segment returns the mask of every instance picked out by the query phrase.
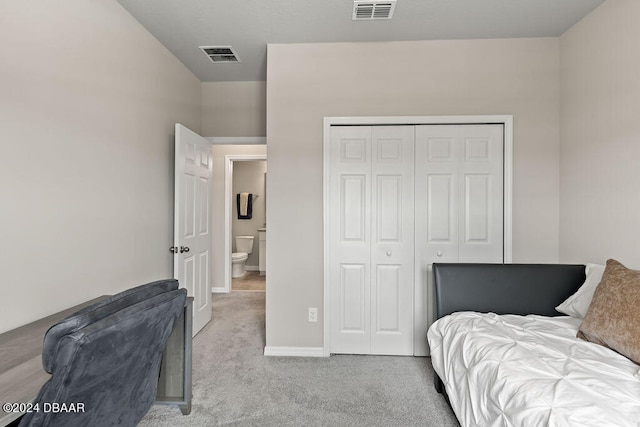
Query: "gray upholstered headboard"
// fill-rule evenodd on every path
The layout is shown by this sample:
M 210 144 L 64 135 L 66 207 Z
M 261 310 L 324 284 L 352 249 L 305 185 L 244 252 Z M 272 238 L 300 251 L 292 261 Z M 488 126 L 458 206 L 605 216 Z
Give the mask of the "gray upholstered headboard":
M 520 315 L 533 314 L 552 316 L 562 315 L 556 311 L 555 307 L 576 291 L 585 280 L 585 265 L 553 264 L 497 264 L 433 263 L 436 306 L 436 319 L 457 311 L 493 312 L 499 314 L 516 314 Z

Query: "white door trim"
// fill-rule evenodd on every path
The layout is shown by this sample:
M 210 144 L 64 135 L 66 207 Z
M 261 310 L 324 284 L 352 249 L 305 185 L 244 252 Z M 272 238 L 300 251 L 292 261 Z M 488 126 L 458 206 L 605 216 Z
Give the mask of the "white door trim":
M 324 266 L 323 325 L 323 353 L 325 357 L 330 357 L 330 337 L 331 333 L 330 304 L 330 266 L 328 261 L 330 257 L 330 239 L 329 220 L 330 214 L 329 181 L 330 175 L 329 168 L 330 140 L 330 127 L 336 125 L 419 125 L 442 124 L 504 124 L 504 232 L 503 236 L 504 252 L 504 263 L 512 263 L 512 195 L 513 173 L 513 115 L 465 115 L 463 116 L 413 116 L 363 117 L 325 117 L 323 125 L 323 222 L 324 234 L 323 238 L 324 250 Z
M 225 199 L 224 205 L 225 211 L 225 225 L 224 242 L 225 246 L 224 257 L 224 287 L 213 287 L 211 292 L 218 293 L 229 293 L 231 289 L 231 265 L 232 243 L 232 191 L 233 161 L 252 161 L 267 160 L 267 155 L 254 155 L 225 155 L 224 168 L 224 177 Z
M 266 145 L 266 137 L 206 137 L 212 144 L 216 145 L 220 144 L 233 145 Z

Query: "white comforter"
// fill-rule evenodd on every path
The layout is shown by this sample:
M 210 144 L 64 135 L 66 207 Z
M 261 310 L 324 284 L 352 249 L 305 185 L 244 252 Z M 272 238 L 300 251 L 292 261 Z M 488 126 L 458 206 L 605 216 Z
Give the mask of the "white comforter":
M 519 316 L 462 312 L 446 316 L 434 323 L 428 332 L 433 367 L 444 383 L 454 412 L 463 426 L 598 426 L 640 426 L 640 366 L 610 349 L 575 338 L 580 319 L 567 317 Z

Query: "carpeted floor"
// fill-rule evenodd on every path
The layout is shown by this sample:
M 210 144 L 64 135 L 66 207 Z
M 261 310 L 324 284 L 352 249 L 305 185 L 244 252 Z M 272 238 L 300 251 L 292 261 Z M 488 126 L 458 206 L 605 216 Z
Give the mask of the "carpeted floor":
M 154 405 L 139 425 L 144 426 L 344 426 L 458 426 L 455 416 L 442 397 L 435 392 L 430 358 L 335 355 L 328 358 L 301 358 L 265 357 L 264 314 L 265 292 L 233 292 L 213 295 L 213 320 L 194 338 L 193 371 L 193 399 L 191 415 L 185 416 L 174 406 Z

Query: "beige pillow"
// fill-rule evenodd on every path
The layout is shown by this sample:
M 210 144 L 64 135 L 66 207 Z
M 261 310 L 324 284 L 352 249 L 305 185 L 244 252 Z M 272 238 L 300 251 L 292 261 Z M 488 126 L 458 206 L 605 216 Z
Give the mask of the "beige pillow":
M 628 269 L 618 261 L 610 259 L 607 263 L 600 283 L 595 291 L 591 302 L 576 337 L 608 347 L 627 357 L 636 363 L 640 364 L 640 271 Z

